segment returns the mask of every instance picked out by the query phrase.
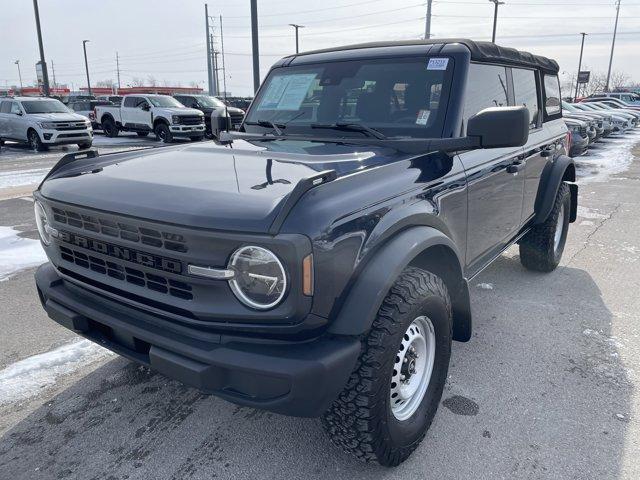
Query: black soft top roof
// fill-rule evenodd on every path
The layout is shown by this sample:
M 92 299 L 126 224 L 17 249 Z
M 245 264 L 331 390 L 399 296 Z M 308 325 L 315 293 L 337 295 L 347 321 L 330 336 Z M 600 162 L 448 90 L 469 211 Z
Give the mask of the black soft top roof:
M 409 40 L 382 42 L 375 42 L 350 45 L 340 47 L 304 52 L 293 57 L 299 57 L 313 54 L 372 48 L 379 48 L 424 45 L 442 45 L 458 43 L 467 47 L 471 53 L 471 59 L 475 61 L 505 64 L 516 66 L 521 66 L 540 69 L 547 73 L 558 74 L 559 67 L 556 61 L 543 56 L 535 55 L 528 52 L 502 46 L 489 42 L 482 42 L 459 38 L 449 38 L 445 39 L 415 40 Z

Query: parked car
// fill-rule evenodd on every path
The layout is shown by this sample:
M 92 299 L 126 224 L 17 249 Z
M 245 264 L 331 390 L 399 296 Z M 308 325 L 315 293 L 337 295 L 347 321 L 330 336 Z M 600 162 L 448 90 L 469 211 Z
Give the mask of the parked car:
M 110 102 L 115 105 L 120 105 L 122 102 L 123 96 L 119 95 L 101 95 L 96 97 L 96 100 L 106 101 Z
M 3 99 L 0 103 L 0 143 L 10 140 L 26 143 L 35 151 L 42 151 L 51 145 L 77 144 L 80 149 L 86 149 L 92 146 L 93 132 L 90 121 L 83 116 L 73 113 L 59 100 L 43 97 L 15 97 Z
M 245 112 L 241 109 L 225 105 L 221 100 L 215 97 L 207 95 L 193 95 L 177 94 L 173 97 L 187 107 L 197 109 L 204 113 L 207 134 L 217 138 L 222 130 L 237 129 L 241 125 Z
M 439 405 L 448 373 L 452 340 L 467 341 L 472 337 L 469 282 L 509 246 L 519 243 L 520 261 L 529 270 L 549 272 L 558 267 L 570 223 L 576 219 L 578 193 L 573 160 L 567 156 L 570 135 L 562 118 L 557 62 L 486 42 L 440 39 L 366 44 L 288 56 L 270 70 L 239 131 L 223 135 L 222 141 L 80 158 L 70 155 L 58 162 L 33 196 L 42 245 L 50 260 L 36 272 L 37 292 L 49 316 L 56 322 L 116 352 L 174 378 L 239 404 L 295 416 L 320 417 L 333 442 L 358 457 L 391 466 L 404 462 L 423 439 Z
M 589 96 L 588 98 L 601 98 L 608 97 L 617 99 L 622 101 L 630 105 L 640 106 L 640 95 L 632 92 L 599 92 Z
M 576 157 L 584 154 L 588 151 L 588 147 L 590 142 L 587 132 L 587 126 L 586 122 L 579 120 L 565 117 L 564 120 L 571 134 L 571 139 L 569 153 L 570 157 Z
M 83 100 L 79 101 L 70 102 L 68 105 L 69 108 L 76 113 L 90 120 L 92 124 L 92 128 L 96 129 L 98 125 L 96 121 L 95 110 L 96 106 L 110 105 L 114 105 L 112 102 L 103 100 Z
M 229 106 L 241 109 L 245 111 L 248 109 L 254 97 L 231 97 L 227 96 L 223 101 Z
M 614 109 L 619 109 L 628 112 L 640 113 L 640 106 L 632 105 L 615 98 L 605 97 L 598 98 L 589 98 L 585 99 L 580 103 L 594 103 L 604 105 Z
M 585 112 L 603 112 L 612 115 L 614 130 L 614 132 L 621 132 L 623 133 L 633 128 L 634 115 L 619 109 L 614 109 L 605 105 L 600 105 L 593 103 L 579 103 L 574 105 L 576 108 Z
M 125 95 L 121 106 L 97 106 L 95 110 L 96 120 L 106 135 L 110 137 L 116 137 L 120 131 L 128 131 L 135 132 L 142 137 L 154 132 L 158 140 L 168 143 L 172 142 L 174 137 L 186 137 L 196 141 L 201 140 L 205 134 L 205 121 L 203 113 L 198 110 L 186 107 L 171 96 L 161 95 Z
M 562 101 L 563 117 L 575 118 L 579 120 L 595 119 L 599 121 L 598 126 L 602 128 L 601 136 L 605 137 L 612 133 L 614 129 L 613 114 L 602 111 L 589 111 L 577 108 L 574 104 L 564 101 Z

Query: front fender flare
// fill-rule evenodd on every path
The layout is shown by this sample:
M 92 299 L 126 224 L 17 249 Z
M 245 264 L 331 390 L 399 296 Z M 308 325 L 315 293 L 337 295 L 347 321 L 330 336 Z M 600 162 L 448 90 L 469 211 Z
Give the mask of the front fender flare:
M 573 159 L 567 156 L 563 155 L 559 157 L 543 171 L 541 181 L 540 188 L 536 202 L 536 214 L 532 224 L 541 224 L 547 219 L 552 210 L 558 190 L 563 181 L 575 182 L 575 164 Z M 577 195 L 578 189 L 576 183 L 570 184 L 571 196 L 571 209 L 570 222 L 575 221 L 577 214 Z
M 457 248 L 451 239 L 442 232 L 432 227 L 415 226 L 398 233 L 377 250 L 371 253 L 372 257 L 357 275 L 338 313 L 330 325 L 329 333 L 340 335 L 362 335 L 368 331 L 386 295 L 402 271 L 425 251 L 433 247 L 444 247 L 454 253 L 456 265 L 452 266 L 457 273 L 455 286 L 448 285 L 454 313 L 454 339 L 464 341 L 469 339 L 471 332 L 471 320 L 468 289 L 462 273 L 462 261 Z

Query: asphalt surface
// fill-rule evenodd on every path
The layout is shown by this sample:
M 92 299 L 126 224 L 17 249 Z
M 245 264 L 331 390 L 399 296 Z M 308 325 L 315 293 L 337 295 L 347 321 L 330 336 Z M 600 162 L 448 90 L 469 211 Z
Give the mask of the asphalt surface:
M 630 168 L 602 182 L 581 183 L 579 219 L 571 227 L 561 267 L 549 275 L 525 271 L 519 262 L 517 248 L 512 248 L 471 283 L 474 334 L 470 343 L 454 343 L 450 375 L 437 416 L 425 440 L 409 460 L 394 470 L 362 463 L 335 449 L 325 436 L 318 420 L 290 418 L 234 405 L 189 388 L 118 357 L 98 361 L 59 379 L 57 384 L 33 398 L 0 408 L 0 479 L 232 479 L 245 478 L 366 479 L 640 479 L 640 399 L 638 394 L 640 277 L 640 148 L 635 149 L 636 158 Z M 38 305 L 30 269 L 0 283 L 0 367 L 68 342 L 74 336 L 47 319 Z M 19 226 L 25 235 L 33 237 L 32 206 L 27 199 L 0 200 L 0 225 Z

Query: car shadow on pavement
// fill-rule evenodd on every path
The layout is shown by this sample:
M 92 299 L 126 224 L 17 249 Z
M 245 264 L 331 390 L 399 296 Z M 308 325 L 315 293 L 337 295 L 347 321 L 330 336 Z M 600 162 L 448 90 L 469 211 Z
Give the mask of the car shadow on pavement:
M 201 393 L 118 357 L 86 375 L 18 423 L 0 439 L 0 469 L 3 478 L 22 479 L 80 478 L 97 479 L 324 478 L 436 478 L 440 479 L 505 478 L 620 478 L 632 389 L 619 349 L 619 341 L 611 337 L 612 315 L 602 301 L 599 289 L 587 272 L 566 266 L 547 276 L 524 271 L 515 257 L 504 256 L 471 284 L 475 331 L 472 342 L 454 345 L 450 376 L 439 412 L 425 440 L 409 460 L 395 470 L 364 464 L 335 449 L 325 435 L 318 420 L 291 418 L 238 406 Z

